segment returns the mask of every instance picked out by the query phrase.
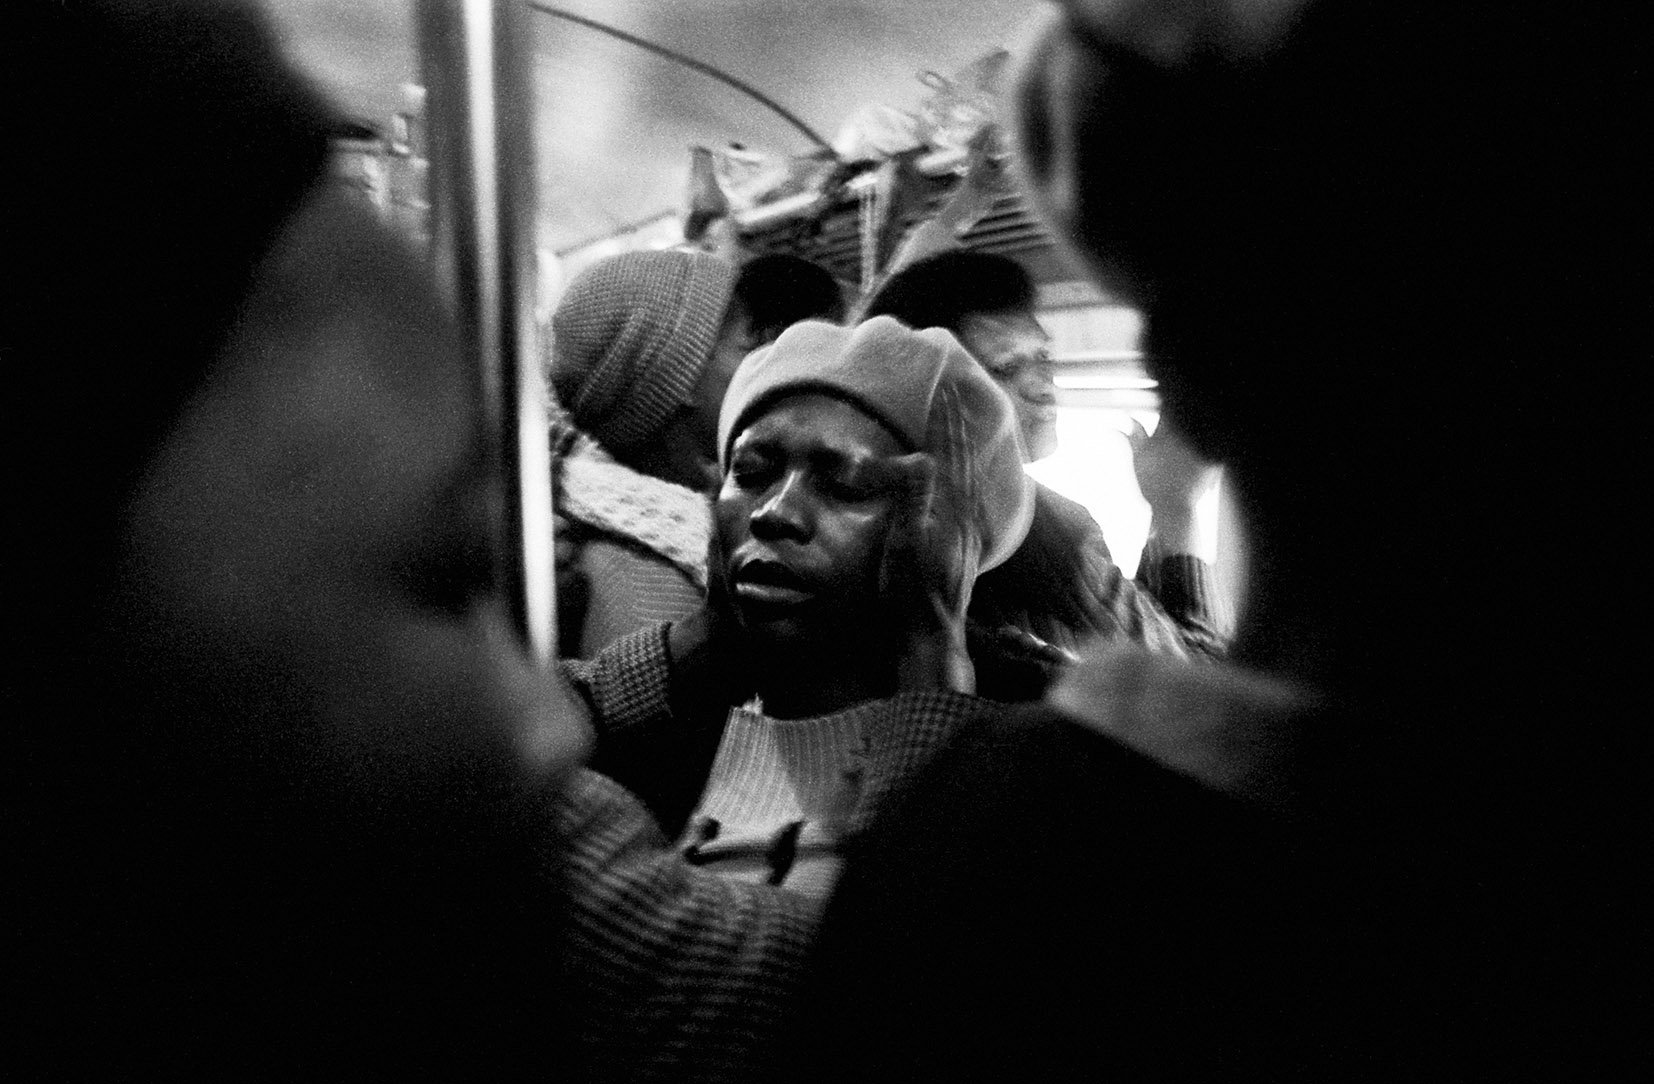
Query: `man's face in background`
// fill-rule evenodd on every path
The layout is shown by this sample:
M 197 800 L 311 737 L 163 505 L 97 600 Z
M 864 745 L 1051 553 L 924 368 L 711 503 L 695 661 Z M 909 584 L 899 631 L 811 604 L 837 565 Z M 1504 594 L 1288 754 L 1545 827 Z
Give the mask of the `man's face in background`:
M 961 319 L 958 337 L 967 350 L 1011 398 L 1029 462 L 1044 458 L 1056 452 L 1056 391 L 1050 347 L 1051 338 L 1031 311 L 1014 310 L 1000 313 L 972 313 Z

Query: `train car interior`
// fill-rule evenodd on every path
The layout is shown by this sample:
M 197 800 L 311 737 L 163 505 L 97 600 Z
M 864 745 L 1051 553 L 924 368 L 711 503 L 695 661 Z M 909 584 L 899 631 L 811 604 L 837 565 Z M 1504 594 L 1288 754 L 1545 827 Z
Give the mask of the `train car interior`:
M 960 189 L 972 159 L 972 140 L 989 141 L 991 166 L 1004 159 L 999 95 L 1009 55 L 1040 5 L 1028 1 L 779 3 L 703 0 L 668 5 L 571 0 L 562 4 L 527 3 L 537 206 L 534 231 L 536 313 L 549 314 L 563 285 L 585 265 L 617 252 L 692 244 L 722 246 L 743 258 L 779 251 L 803 256 L 831 270 L 851 300 L 865 294 L 889 263 L 903 237 L 938 211 Z M 1135 573 L 1150 516 L 1133 476 L 1129 433 L 1158 425 L 1158 400 L 1141 358 L 1142 315 L 1094 285 L 1051 238 L 1008 172 L 957 239 L 963 248 L 1012 256 L 1033 276 L 1056 370 L 1058 451 L 1029 467 L 1036 478 L 1090 509 L 1125 575 Z M 294 0 L 268 0 L 288 52 L 351 116 L 338 138 L 337 175 L 421 244 L 430 236 L 426 99 L 415 6 L 407 0 L 342 5 Z M 1224 623 L 1232 627 L 1246 567 L 1241 528 L 1219 481 L 1202 502 L 1199 521 Z M 707 230 L 710 205 L 720 219 Z

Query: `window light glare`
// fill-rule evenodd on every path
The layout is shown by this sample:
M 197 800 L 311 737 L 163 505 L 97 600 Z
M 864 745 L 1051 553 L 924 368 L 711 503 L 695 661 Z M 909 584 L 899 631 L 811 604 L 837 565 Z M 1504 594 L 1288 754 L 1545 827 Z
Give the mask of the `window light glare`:
M 1054 375 L 1054 382 L 1059 389 L 1089 390 L 1154 390 L 1158 385 L 1154 379 L 1146 377 L 1119 375 L 1079 374 L 1065 374 L 1059 370 Z

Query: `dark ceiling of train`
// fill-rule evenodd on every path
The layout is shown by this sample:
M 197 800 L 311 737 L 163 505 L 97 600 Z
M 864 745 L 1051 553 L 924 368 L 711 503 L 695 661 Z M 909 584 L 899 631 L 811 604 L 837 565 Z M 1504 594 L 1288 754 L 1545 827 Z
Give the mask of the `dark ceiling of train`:
M 541 246 L 555 250 L 567 249 L 684 204 L 691 145 L 722 146 L 733 142 L 774 153 L 801 154 L 813 149 L 807 137 L 762 105 L 712 78 L 576 23 L 537 13 L 533 18 L 542 210 Z M 920 77 L 929 70 L 949 76 L 999 46 L 1014 46 L 1038 6 L 1037 0 L 559 0 L 553 5 L 714 65 L 774 98 L 831 142 L 857 110 L 875 103 L 914 110 L 931 91 Z M 403 85 L 418 82 L 412 0 L 264 0 L 287 49 L 351 116 L 383 126 L 403 105 Z

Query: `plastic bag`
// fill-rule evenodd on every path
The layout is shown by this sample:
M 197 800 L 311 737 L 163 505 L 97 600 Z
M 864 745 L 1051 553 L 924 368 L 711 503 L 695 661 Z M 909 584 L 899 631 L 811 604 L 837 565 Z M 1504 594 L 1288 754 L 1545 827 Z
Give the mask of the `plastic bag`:
M 819 193 L 830 181 L 837 163 L 825 152 L 795 156 L 780 155 L 748 148 L 734 143 L 711 151 L 714 177 L 731 210 L 738 213 L 802 193 Z
M 937 149 L 963 150 L 985 126 L 994 122 L 997 116 L 1000 87 L 1010 54 L 1007 50 L 997 48 L 949 77 L 928 70 L 920 78 L 935 92 L 922 103 L 920 111 L 921 135 L 925 143 Z
M 861 108 L 842 126 L 832 142 L 833 149 L 844 162 L 881 161 L 901 153 L 924 146 L 923 121 L 919 115 L 882 104 L 873 104 Z

